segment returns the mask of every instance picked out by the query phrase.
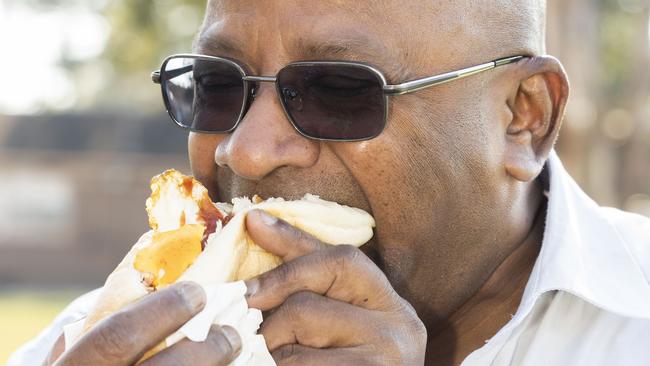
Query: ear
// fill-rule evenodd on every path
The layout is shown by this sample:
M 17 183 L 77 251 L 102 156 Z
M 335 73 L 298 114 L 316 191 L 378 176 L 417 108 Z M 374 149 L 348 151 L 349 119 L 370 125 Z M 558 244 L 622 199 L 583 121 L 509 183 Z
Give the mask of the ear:
M 539 175 L 556 140 L 560 127 L 569 93 L 569 86 L 566 74 L 560 62 L 555 58 L 548 56 L 537 56 L 520 61 L 515 72 L 518 85 L 516 92 L 508 101 L 508 106 L 512 114 L 512 119 L 508 125 L 506 133 L 505 166 L 506 172 L 515 179 L 524 182 L 532 181 Z

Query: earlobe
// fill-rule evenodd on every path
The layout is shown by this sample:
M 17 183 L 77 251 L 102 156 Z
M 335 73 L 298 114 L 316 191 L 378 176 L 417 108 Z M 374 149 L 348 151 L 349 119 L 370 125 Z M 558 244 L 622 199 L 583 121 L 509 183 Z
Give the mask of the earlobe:
M 506 129 L 506 144 L 504 164 L 507 173 L 514 178 L 523 182 L 531 181 L 539 175 L 554 144 L 558 134 L 568 95 L 568 83 L 566 75 L 559 61 L 554 58 L 546 56 L 532 58 L 524 62 L 517 72 L 519 79 L 515 96 L 507 103 L 513 117 Z
M 508 145 L 504 163 L 506 172 L 515 179 L 522 182 L 527 182 L 531 181 L 537 177 L 543 168 L 544 160 L 538 159 L 537 154 L 533 147 L 533 135 L 528 131 L 522 131 L 512 134 L 508 133 Z

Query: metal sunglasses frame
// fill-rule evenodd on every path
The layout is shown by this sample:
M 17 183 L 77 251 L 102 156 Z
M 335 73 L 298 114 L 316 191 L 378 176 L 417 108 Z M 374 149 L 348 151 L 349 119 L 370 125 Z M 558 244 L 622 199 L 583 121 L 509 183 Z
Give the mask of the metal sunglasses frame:
M 293 62 L 285 66 L 326 66 L 341 65 L 357 67 L 371 71 L 381 83 L 384 96 L 383 119 L 381 129 L 378 133 L 372 136 L 356 139 L 340 139 L 322 138 L 311 136 L 303 132 L 290 115 L 282 98 L 282 92 L 276 76 L 263 76 L 249 75 L 244 67 L 234 60 L 221 57 L 187 53 L 171 55 L 164 60 L 159 70 L 152 72 L 151 77 L 153 82 L 161 85 L 162 94 L 166 109 L 175 124 L 181 128 L 195 132 L 211 134 L 224 134 L 234 131 L 247 111 L 253 95 L 250 91 L 254 90 L 252 84 L 262 82 L 271 82 L 275 84 L 278 95 L 285 114 L 295 130 L 303 136 L 312 139 L 326 141 L 360 141 L 372 139 L 381 134 L 387 125 L 388 107 L 388 95 L 402 95 L 418 91 L 423 89 L 468 77 L 497 67 L 514 63 L 529 56 L 520 55 L 501 58 L 485 63 L 445 73 L 404 82 L 397 84 L 388 84 L 384 74 L 373 66 L 359 62 L 337 61 L 305 61 Z M 196 60 L 216 61 L 228 64 L 238 70 L 244 82 L 244 89 L 242 106 L 236 121 L 231 129 L 224 131 L 210 131 L 196 130 L 180 123 L 171 112 L 169 98 L 166 91 L 166 82 L 193 69 L 193 64 L 175 70 L 162 72 L 170 60 L 179 58 L 188 58 Z

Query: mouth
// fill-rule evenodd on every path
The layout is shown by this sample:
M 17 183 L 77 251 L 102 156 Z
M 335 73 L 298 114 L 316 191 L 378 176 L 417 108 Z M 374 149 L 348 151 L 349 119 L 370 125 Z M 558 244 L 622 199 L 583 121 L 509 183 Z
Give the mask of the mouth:
M 219 167 L 214 178 L 209 181 L 202 180 L 208 189 L 211 199 L 215 202 L 228 202 L 237 197 L 252 197 L 257 195 L 264 199 L 275 197 L 280 197 L 286 200 L 297 200 L 303 198 L 307 193 L 319 196 L 322 199 L 351 207 L 359 208 L 374 216 L 370 204 L 366 198 L 364 193 L 356 182 L 347 171 L 343 175 L 335 171 L 324 172 L 301 168 L 283 167 L 276 170 L 262 179 L 255 181 L 246 179 L 237 175 L 230 169 L 226 167 Z M 359 249 L 381 268 L 383 264 L 378 249 L 377 231 L 375 227 L 375 234 L 369 242 L 359 248 Z
M 316 195 L 325 200 L 336 202 L 340 204 L 361 209 L 373 215 L 371 206 L 364 193 L 356 182 L 349 174 L 345 175 L 322 171 L 314 172 L 309 169 L 286 167 L 279 168 L 262 179 L 258 180 L 251 180 L 240 177 L 227 167 L 220 167 L 217 172 L 211 184 L 207 185 L 212 199 L 221 202 L 228 202 L 237 197 L 251 197 L 257 195 L 264 199 L 275 197 L 291 200 L 301 199 L 306 194 Z

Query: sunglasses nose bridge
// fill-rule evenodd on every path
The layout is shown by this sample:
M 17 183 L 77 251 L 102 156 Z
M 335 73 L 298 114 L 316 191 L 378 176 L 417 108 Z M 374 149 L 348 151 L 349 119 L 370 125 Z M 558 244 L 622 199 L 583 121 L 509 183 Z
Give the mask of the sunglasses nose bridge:
M 275 76 L 257 76 L 247 75 L 242 77 L 242 80 L 249 83 L 250 87 L 250 90 L 252 98 L 255 98 L 258 92 L 259 86 L 258 84 L 263 82 L 270 83 L 276 83 L 277 79 Z
M 274 76 L 244 76 L 243 79 L 244 81 L 257 82 L 268 82 L 275 83 L 278 79 Z

